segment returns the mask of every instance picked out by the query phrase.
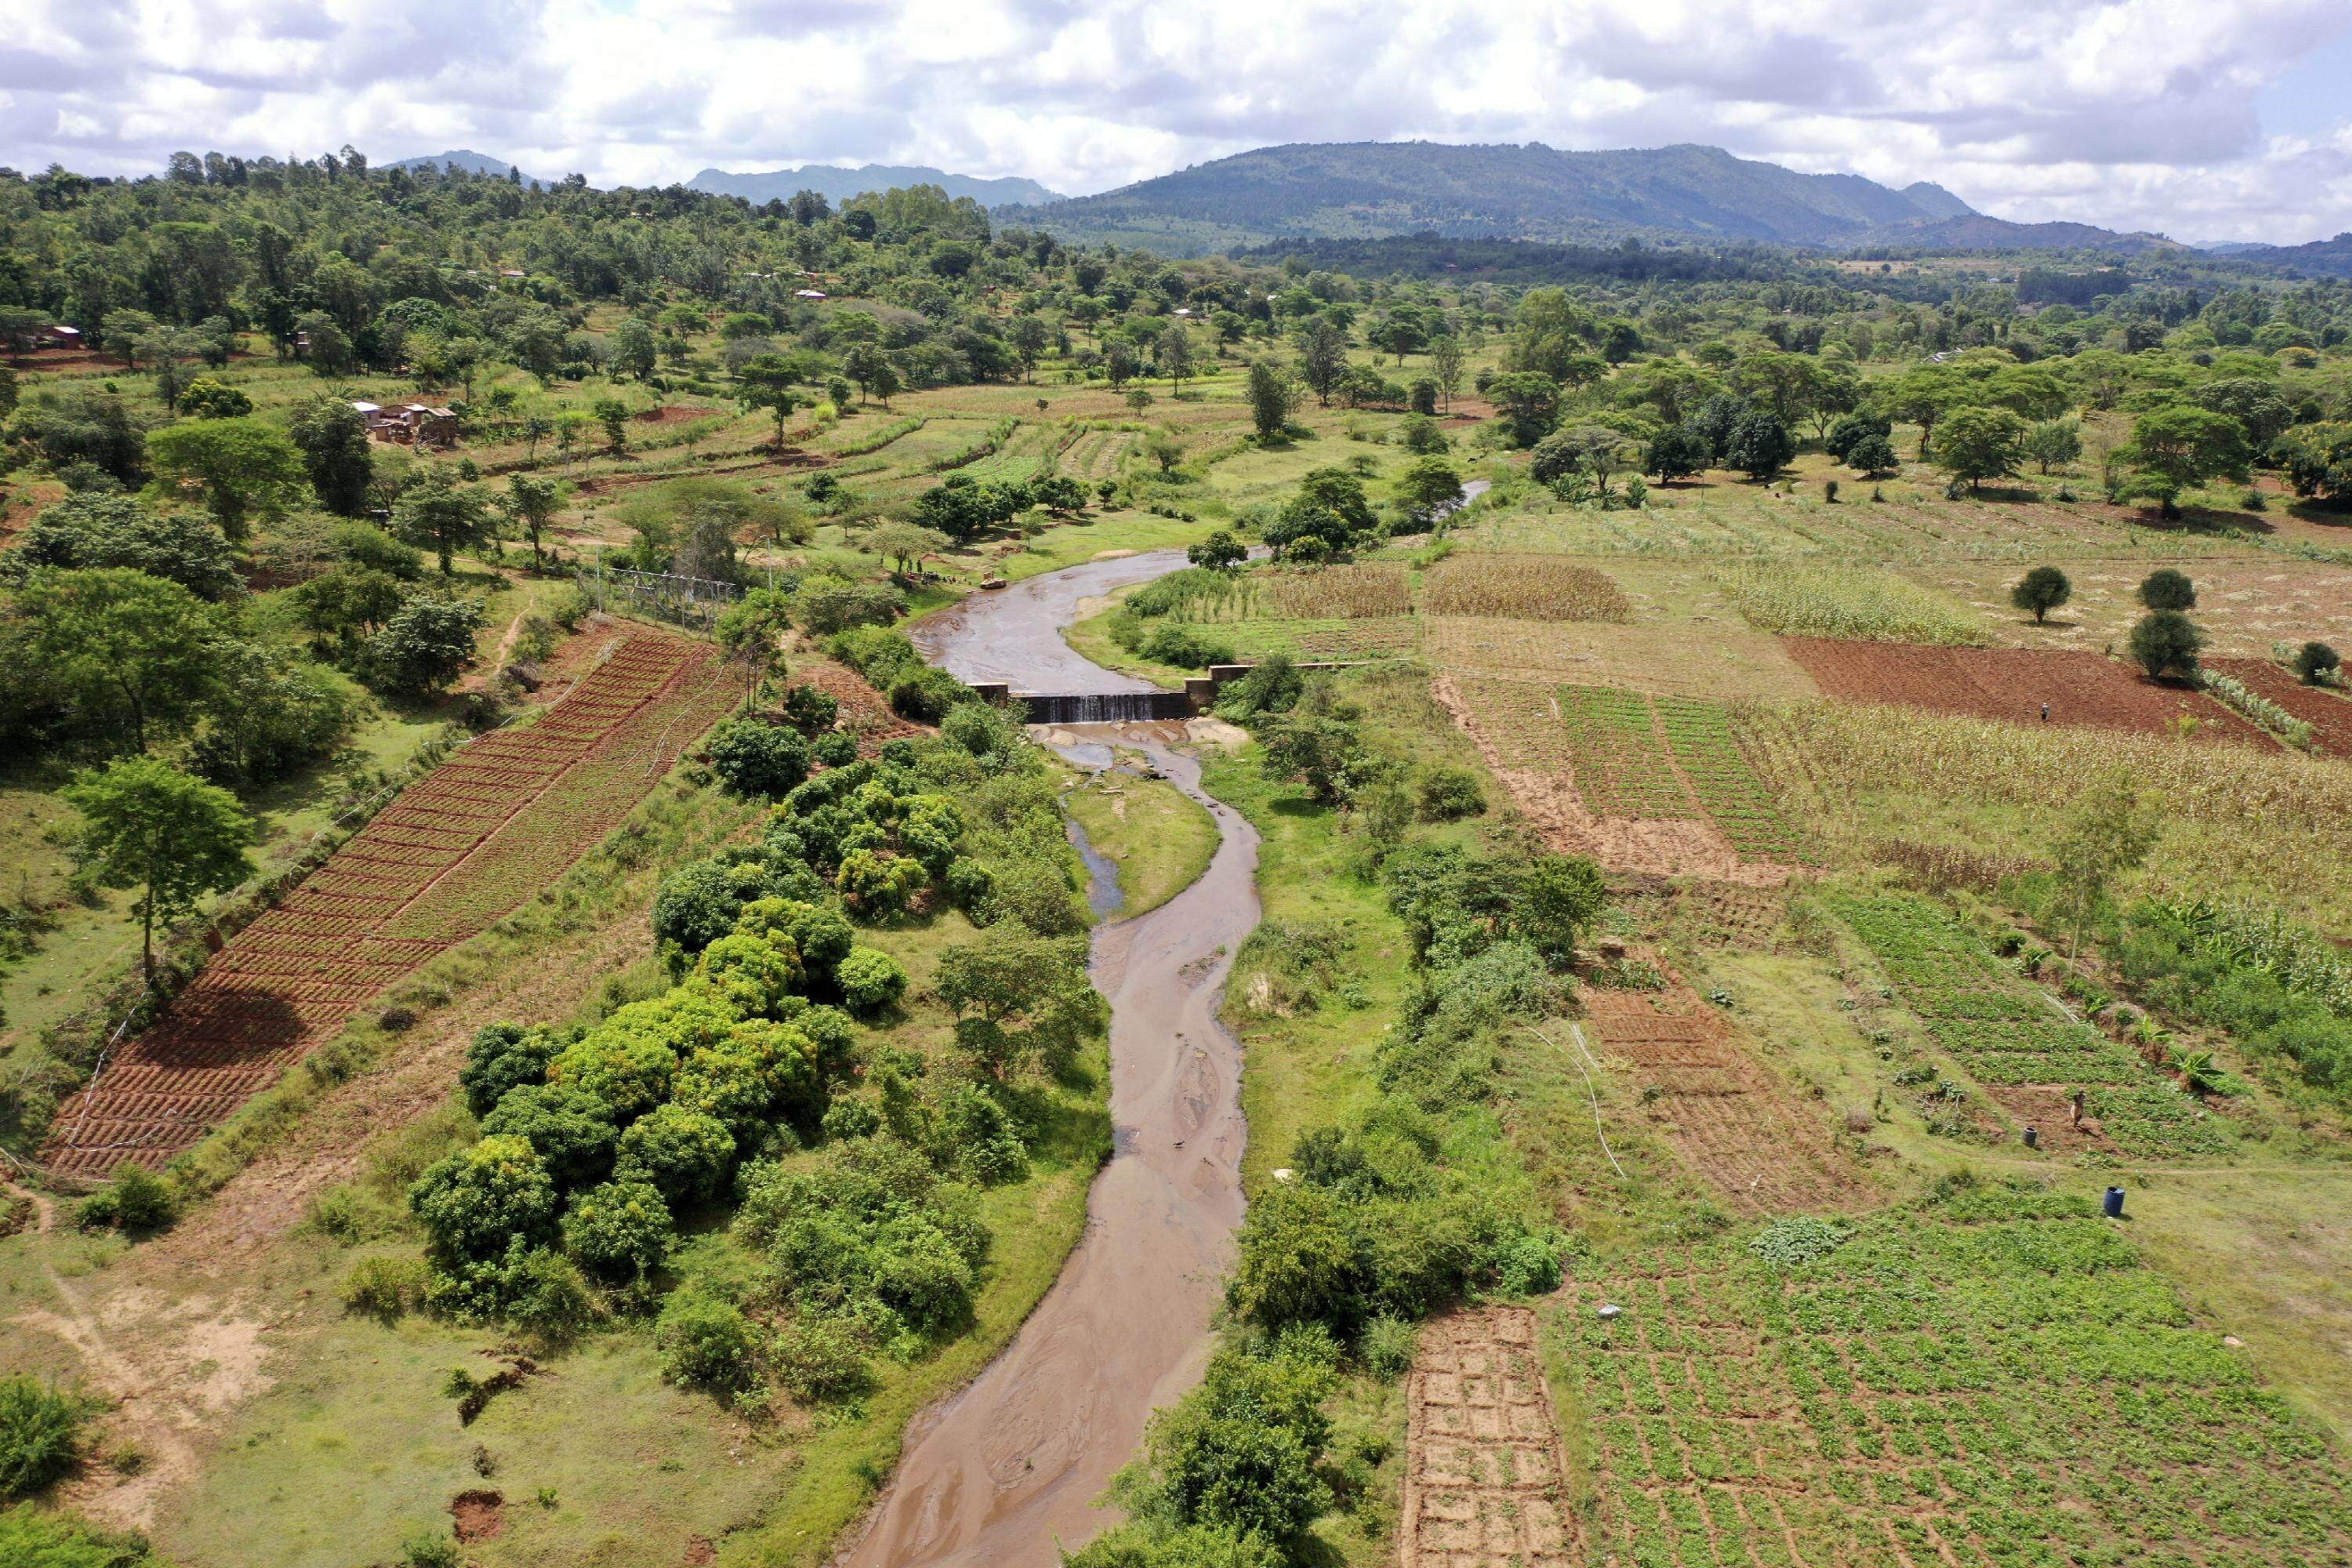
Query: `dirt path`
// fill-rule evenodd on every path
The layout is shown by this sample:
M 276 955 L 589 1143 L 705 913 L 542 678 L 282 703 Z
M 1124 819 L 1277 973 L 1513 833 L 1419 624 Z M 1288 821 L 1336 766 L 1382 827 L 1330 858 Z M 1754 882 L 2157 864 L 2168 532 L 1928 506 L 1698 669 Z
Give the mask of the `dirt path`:
M 1258 921 L 1255 830 L 1200 787 L 1200 763 L 1152 726 L 1073 727 L 1078 740 L 1140 749 L 1176 786 L 1211 810 L 1221 841 L 1201 879 L 1157 910 L 1097 929 L 1089 973 L 1111 1005 L 1113 1155 L 1090 1189 L 1087 1230 L 1056 1282 L 1010 1346 L 970 1385 L 914 1422 L 902 1460 L 859 1539 L 835 1560 L 844 1568 L 1047 1568 L 1117 1519 L 1095 1503 L 1114 1473 L 1134 1456 L 1150 1411 L 1178 1399 L 1202 1375 L 1210 1346 L 1208 1331 L 1244 1208 L 1239 1173 L 1246 1131 L 1240 1109 L 1241 1047 L 1215 1016 L 1231 955 Z M 1088 664 L 1060 644 L 1056 629 L 1079 596 L 1156 574 L 1149 556 L 1075 567 L 1028 593 L 973 598 L 954 625 L 918 642 L 968 679 L 992 667 L 957 662 L 1029 646 L 1041 631 L 1063 649 L 1046 676 L 1020 681 L 1078 691 L 1120 689 L 1119 678 Z M 1159 572 L 1182 562 L 1166 551 Z

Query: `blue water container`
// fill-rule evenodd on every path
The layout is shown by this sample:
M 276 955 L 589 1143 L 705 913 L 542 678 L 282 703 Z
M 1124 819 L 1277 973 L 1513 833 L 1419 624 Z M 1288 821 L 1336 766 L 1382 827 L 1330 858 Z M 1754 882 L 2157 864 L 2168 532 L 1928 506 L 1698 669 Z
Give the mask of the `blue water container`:
M 2103 1203 L 2103 1213 L 2109 1218 L 2121 1218 L 2124 1213 L 2125 1189 L 2118 1186 L 2110 1186 L 2105 1189 Z

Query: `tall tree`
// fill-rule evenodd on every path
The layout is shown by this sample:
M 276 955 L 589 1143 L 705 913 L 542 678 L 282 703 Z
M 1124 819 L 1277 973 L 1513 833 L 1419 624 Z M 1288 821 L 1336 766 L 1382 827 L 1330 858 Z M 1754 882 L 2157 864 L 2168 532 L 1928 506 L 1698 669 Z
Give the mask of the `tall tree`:
M 286 436 L 254 417 L 191 420 L 153 430 L 147 437 L 150 461 L 159 479 L 167 489 L 192 484 L 200 489 L 207 507 L 229 540 L 243 539 L 248 512 L 256 507 L 273 511 L 285 505 L 309 477 L 300 451 Z
M 36 698 L 61 709 L 70 725 L 93 737 L 136 751 L 190 731 L 215 688 L 216 663 L 212 646 L 224 633 L 219 613 L 178 584 L 129 567 L 80 570 L 37 569 L 11 594 L 0 616 L 0 664 L 10 671 L 14 699 Z
M 543 532 L 562 506 L 562 488 L 557 481 L 518 473 L 509 476 L 509 492 L 502 501 L 502 510 L 529 542 L 535 568 L 542 563 L 541 541 Z
M 1323 405 L 1328 405 L 1331 394 L 1347 372 L 1347 334 L 1326 315 L 1318 315 L 1308 320 L 1301 331 L 1299 340 L 1301 375 Z
M 190 776 L 158 757 L 125 758 L 80 775 L 61 794 L 85 818 L 74 847 L 82 869 L 101 886 L 140 891 L 131 910 L 142 931 L 142 973 L 150 988 L 154 983 L 152 936 L 156 925 L 193 911 L 202 897 L 238 886 L 255 871 L 247 851 L 256 839 L 255 825 L 229 792 Z
M 289 433 L 300 452 L 312 487 L 322 507 L 341 516 L 355 517 L 364 512 L 373 476 L 373 463 L 366 417 L 344 400 L 324 394 L 305 403 L 294 415 Z
M 430 467 L 401 493 L 393 509 L 394 531 L 412 543 L 429 544 L 436 551 L 441 573 L 446 576 L 453 572 L 453 554 L 458 548 L 477 548 L 490 539 L 489 513 L 478 489 L 456 483 L 446 469 Z
M 1284 368 L 1263 359 L 1252 362 L 1247 375 L 1246 390 L 1255 434 L 1261 441 L 1279 439 L 1287 428 L 1297 403 L 1297 387 Z

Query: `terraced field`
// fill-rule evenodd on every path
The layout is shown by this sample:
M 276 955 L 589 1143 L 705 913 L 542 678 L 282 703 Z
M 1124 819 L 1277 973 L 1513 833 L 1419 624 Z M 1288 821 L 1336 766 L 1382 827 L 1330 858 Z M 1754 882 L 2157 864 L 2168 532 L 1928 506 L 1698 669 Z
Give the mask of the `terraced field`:
M 736 691 L 709 646 L 665 632 L 630 631 L 592 674 L 537 719 L 476 741 L 398 797 L 280 902 L 236 936 L 146 1031 L 127 1042 L 88 1088 L 61 1107 L 42 1160 L 61 1175 L 95 1178 L 127 1162 L 155 1169 L 195 1142 L 394 982 L 517 907 L 618 824 L 694 740 L 730 705 Z

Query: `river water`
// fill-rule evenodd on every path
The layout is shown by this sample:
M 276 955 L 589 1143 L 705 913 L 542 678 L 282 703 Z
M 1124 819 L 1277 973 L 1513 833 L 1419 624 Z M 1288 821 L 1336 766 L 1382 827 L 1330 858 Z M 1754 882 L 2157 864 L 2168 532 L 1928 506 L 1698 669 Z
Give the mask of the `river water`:
M 1096 928 L 1089 974 L 1110 1004 L 1112 1155 L 1091 1186 L 1086 1231 L 1058 1279 L 1005 1351 L 970 1384 L 911 1425 L 904 1456 L 857 1542 L 835 1560 L 844 1568 L 1045 1568 L 1117 1520 L 1095 1503 L 1114 1473 L 1136 1454 L 1148 1415 L 1196 1384 L 1209 1352 L 1209 1329 L 1244 1210 L 1239 1168 L 1246 1134 L 1239 1103 L 1241 1049 L 1215 1016 L 1231 955 L 1258 921 L 1255 831 L 1201 789 L 1198 760 L 1171 748 L 1170 726 L 1079 726 L 1066 731 L 1076 759 L 1091 764 L 1109 742 L 1142 752 L 1176 786 L 1211 809 L 1222 837 L 1205 873 L 1181 894 L 1144 915 Z M 1149 687 L 1079 658 L 1059 637 L 1082 600 L 1182 566 L 1181 552 L 1162 551 L 1081 565 L 971 596 L 911 629 L 926 656 L 967 680 L 1011 680 L 1018 689 L 1109 693 Z

